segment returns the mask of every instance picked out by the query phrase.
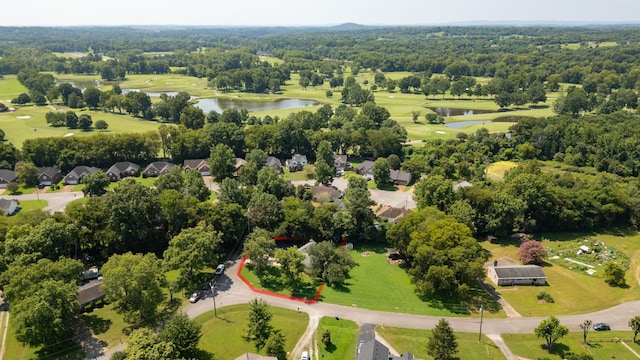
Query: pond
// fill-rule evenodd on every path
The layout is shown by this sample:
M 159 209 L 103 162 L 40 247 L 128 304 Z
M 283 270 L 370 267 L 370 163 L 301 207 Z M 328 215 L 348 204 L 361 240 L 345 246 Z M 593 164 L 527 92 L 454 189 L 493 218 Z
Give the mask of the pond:
M 445 127 L 453 129 L 459 129 L 468 126 L 481 124 L 490 123 L 493 121 L 489 120 L 475 120 L 473 121 L 452 122 L 445 124 Z
M 201 109 L 206 113 L 213 111 L 220 113 L 228 109 L 246 109 L 251 112 L 270 110 L 292 109 L 319 105 L 321 104 L 313 100 L 293 99 L 281 99 L 274 101 L 267 101 L 263 102 L 257 101 L 249 101 L 233 99 L 217 98 L 209 98 L 207 99 L 198 99 L 198 103 L 194 105 Z
M 477 114 L 482 114 L 493 113 L 496 111 L 488 110 L 467 109 L 459 108 L 452 108 L 432 107 L 428 107 L 428 109 L 432 110 L 438 115 L 445 117 L 458 116 L 465 116 Z
M 174 91 L 160 92 L 152 92 L 142 91 L 146 94 L 150 97 L 160 97 L 161 94 L 166 94 L 169 96 L 175 96 L 179 93 Z M 130 92 L 138 92 L 142 90 L 139 89 L 122 89 L 122 95 L 125 95 Z

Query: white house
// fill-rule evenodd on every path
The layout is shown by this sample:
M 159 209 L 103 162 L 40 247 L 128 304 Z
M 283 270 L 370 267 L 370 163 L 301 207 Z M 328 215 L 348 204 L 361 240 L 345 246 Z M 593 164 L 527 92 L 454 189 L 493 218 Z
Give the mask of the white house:
M 492 266 L 488 267 L 488 276 L 496 285 L 501 286 L 524 285 L 546 285 L 546 276 L 540 266 L 534 265 L 517 265 L 515 266 Z

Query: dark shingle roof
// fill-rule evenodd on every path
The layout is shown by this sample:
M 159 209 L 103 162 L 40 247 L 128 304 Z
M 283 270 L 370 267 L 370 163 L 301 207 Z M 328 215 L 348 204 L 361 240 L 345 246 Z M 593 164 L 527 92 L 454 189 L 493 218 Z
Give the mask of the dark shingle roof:
M 547 278 L 543 271 L 541 267 L 536 265 L 521 265 L 519 266 L 502 266 L 494 267 L 495 272 L 499 279 L 510 279 L 533 278 Z
M 69 177 L 78 178 L 97 172 L 99 169 L 95 167 L 83 166 L 77 166 L 65 176 L 65 178 Z
M 410 173 L 405 172 L 391 169 L 390 172 L 390 178 L 394 181 L 403 181 L 407 183 L 407 184 L 411 182 L 412 177 Z
M 374 165 L 374 162 L 369 160 L 367 160 L 363 162 L 356 168 L 357 172 L 358 172 L 362 174 L 371 172 Z
M 13 182 L 17 177 L 16 178 L 16 174 L 14 171 L 6 169 L 0 169 L 0 179 L 2 179 L 6 181 L 7 182 Z
M 56 175 L 60 173 L 60 170 L 52 167 L 40 167 L 39 169 L 40 175 L 46 175 L 50 178 L 52 178 L 56 176 Z

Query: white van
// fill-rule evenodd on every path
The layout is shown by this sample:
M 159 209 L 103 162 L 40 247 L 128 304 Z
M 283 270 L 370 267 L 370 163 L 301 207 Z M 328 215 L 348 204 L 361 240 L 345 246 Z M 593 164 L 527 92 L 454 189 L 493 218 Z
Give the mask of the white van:
M 310 354 L 306 351 L 303 351 L 301 356 L 301 360 L 310 360 L 309 355 Z

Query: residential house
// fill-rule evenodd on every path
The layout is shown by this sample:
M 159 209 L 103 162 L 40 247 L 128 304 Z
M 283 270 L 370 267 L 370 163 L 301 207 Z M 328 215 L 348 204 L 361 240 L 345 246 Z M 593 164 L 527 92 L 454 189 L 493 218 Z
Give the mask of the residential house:
M 306 155 L 304 155 L 296 154 L 291 157 L 293 158 L 285 160 L 285 165 L 289 171 L 301 171 L 304 165 L 307 165 L 308 161 Z
M 400 185 L 405 186 L 411 183 L 412 177 L 410 173 L 391 169 L 390 172 L 390 178 L 392 182 L 396 185 Z
M 211 176 L 211 169 L 206 159 L 190 159 L 188 160 L 184 160 L 183 167 L 184 171 L 189 171 L 193 169 L 197 170 L 203 176 Z
M 524 285 L 546 285 L 546 276 L 540 266 L 534 265 L 498 266 L 496 261 L 493 266 L 488 267 L 488 276 L 496 285 L 501 286 Z
M 123 179 L 124 177 L 135 176 L 139 176 L 140 166 L 131 162 L 117 162 L 107 170 L 107 174 L 111 181 L 114 182 Z
M 56 183 L 60 180 L 61 176 L 61 170 L 51 167 L 40 167 L 39 170 L 38 180 L 40 185 L 46 186 L 50 186 Z
M 14 182 L 15 182 L 17 177 L 15 171 L 6 169 L 0 169 L 0 189 L 5 188 L 6 188 L 9 183 Z
M 63 181 L 65 185 L 76 185 L 82 182 L 82 180 L 85 176 L 96 173 L 99 169 L 95 167 L 83 166 L 77 166 L 64 177 Z
M 356 167 L 356 172 L 361 175 L 365 176 L 368 180 L 373 178 L 373 174 L 372 170 L 374 165 L 374 161 L 366 160 Z
M 170 171 L 175 165 L 171 163 L 163 161 L 157 161 L 151 163 L 144 169 L 143 173 L 143 177 L 154 177 L 166 174 L 170 172 Z
M 0 213 L 9 216 L 13 215 L 17 210 L 18 206 L 18 202 L 16 200 L 0 198 Z
M 377 216 L 388 220 L 391 222 L 396 223 L 402 218 L 407 215 L 412 211 L 409 209 L 396 208 L 388 205 L 383 205 L 378 212 Z
M 102 291 L 101 286 L 103 282 L 101 278 L 97 278 L 89 281 L 85 284 L 79 287 L 77 297 L 80 313 L 88 306 L 94 306 L 99 301 L 101 301 L 105 298 L 106 294 Z
M 245 159 L 239 158 L 235 158 L 234 161 L 234 170 L 233 175 L 237 177 L 238 176 L 241 169 L 243 167 L 247 164 L 247 161 Z
M 414 355 L 408 352 L 404 353 L 400 356 L 395 356 L 390 354 L 389 349 L 375 338 L 375 326 L 371 324 L 364 324 L 360 327 L 360 331 L 358 340 L 358 344 L 356 348 L 356 360 L 414 360 Z
M 336 170 L 344 170 L 348 168 L 350 164 L 347 161 L 347 155 L 339 155 L 334 152 L 333 154 L 334 160 L 334 166 Z
M 343 194 L 340 190 L 324 185 L 317 186 L 312 186 L 311 189 L 313 201 L 320 202 L 333 202 L 341 198 Z
M 456 191 L 462 188 L 468 187 L 472 187 L 474 185 L 470 183 L 470 182 L 462 180 L 460 180 L 455 184 L 453 186 L 453 191 Z
M 282 166 L 281 161 L 277 158 L 273 156 L 268 156 L 265 162 L 265 164 L 266 166 L 274 168 L 277 172 L 279 174 L 283 173 L 282 172 Z

